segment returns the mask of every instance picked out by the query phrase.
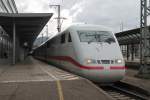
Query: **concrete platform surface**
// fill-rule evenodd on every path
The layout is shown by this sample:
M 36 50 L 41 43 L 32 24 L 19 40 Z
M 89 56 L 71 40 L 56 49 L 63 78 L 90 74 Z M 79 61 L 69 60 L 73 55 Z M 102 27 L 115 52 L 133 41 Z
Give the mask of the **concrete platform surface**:
M 18 64 L 14 66 L 8 66 L 10 65 L 4 66 L 0 66 L 0 100 L 111 100 L 113 99 L 104 92 L 104 91 L 98 88 L 93 84 L 89 81 L 85 79 L 67 72 L 66 72 L 55 67 L 44 63 L 34 59 L 32 57 L 28 57 L 25 61 Z
M 127 69 L 125 78 L 121 81 L 135 86 L 136 86 L 141 88 L 149 92 L 150 94 L 150 79 L 143 79 L 135 77 L 135 76 L 138 72 L 138 70 L 131 69 Z

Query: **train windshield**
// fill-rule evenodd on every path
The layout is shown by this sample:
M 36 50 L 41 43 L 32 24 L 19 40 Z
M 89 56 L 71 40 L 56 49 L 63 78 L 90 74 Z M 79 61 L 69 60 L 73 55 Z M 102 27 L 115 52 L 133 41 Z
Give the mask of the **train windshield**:
M 96 42 L 104 42 L 109 44 L 114 43 L 115 43 L 115 40 L 111 32 L 105 31 L 77 31 L 80 39 L 80 42 L 89 42 L 87 43 Z

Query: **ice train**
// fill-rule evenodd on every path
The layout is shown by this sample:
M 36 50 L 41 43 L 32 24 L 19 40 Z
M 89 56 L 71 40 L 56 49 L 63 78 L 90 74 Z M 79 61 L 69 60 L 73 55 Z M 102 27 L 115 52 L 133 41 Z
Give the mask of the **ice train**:
M 80 75 L 93 81 L 96 82 L 106 83 L 120 81 L 125 75 L 125 66 L 122 54 L 119 45 L 115 36 L 111 31 L 111 30 L 105 27 L 97 25 L 92 25 L 83 24 L 79 25 L 73 25 L 68 28 L 64 31 L 55 36 L 34 50 L 34 55 L 36 58 L 44 60 L 51 63 L 76 74 Z

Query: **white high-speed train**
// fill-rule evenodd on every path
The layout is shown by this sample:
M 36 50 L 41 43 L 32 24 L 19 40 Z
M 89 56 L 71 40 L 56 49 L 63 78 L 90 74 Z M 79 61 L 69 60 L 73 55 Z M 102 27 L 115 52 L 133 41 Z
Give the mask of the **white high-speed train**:
M 39 47 L 34 50 L 34 56 L 38 58 L 49 62 L 53 64 L 58 65 L 57 66 L 72 72 L 87 78 L 95 82 L 100 82 L 104 83 L 111 82 L 115 82 L 120 80 L 124 77 L 125 73 L 125 66 L 122 54 L 119 45 L 115 36 L 109 29 L 101 26 L 95 25 L 91 25 L 84 24 L 80 25 L 73 25 L 54 37 L 43 44 Z

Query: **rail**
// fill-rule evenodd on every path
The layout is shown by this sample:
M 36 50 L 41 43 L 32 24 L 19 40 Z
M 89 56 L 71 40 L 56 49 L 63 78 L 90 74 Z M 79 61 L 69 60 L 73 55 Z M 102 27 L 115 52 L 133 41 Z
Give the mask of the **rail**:
M 98 86 L 108 93 L 111 97 L 117 100 L 150 100 L 150 93 L 145 90 L 142 89 L 138 87 L 127 84 L 122 82 L 118 82 L 118 83 L 106 85 L 101 85 L 97 84 Z

